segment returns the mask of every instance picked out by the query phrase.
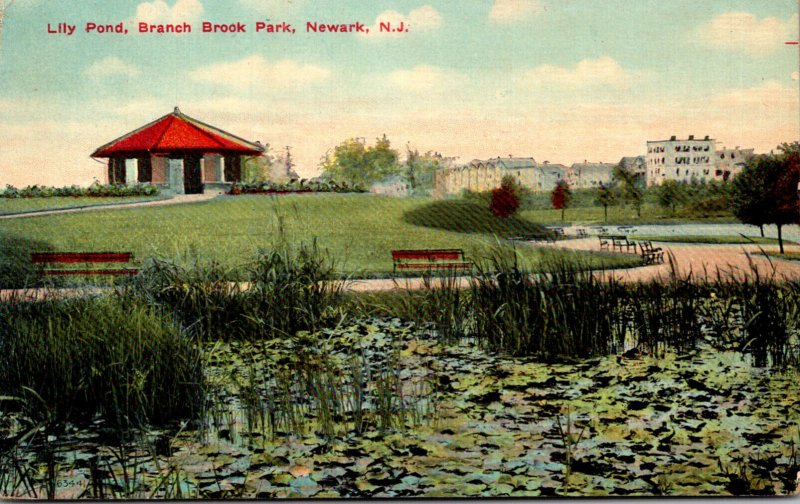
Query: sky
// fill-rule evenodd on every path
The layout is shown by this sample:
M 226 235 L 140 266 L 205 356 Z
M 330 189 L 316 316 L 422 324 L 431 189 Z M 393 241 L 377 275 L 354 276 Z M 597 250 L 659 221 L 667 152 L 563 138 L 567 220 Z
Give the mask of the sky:
M 0 188 L 6 184 L 88 185 L 95 179 L 105 182 L 104 164 L 88 157 L 95 148 L 179 107 L 183 113 L 246 138 L 280 149 L 290 145 L 301 176 L 316 176 L 320 160 L 344 139 L 362 137 L 370 144 L 384 133 L 398 150 L 436 151 L 465 163 L 472 159 L 514 155 L 567 164 L 588 161 L 616 162 L 623 156 L 644 155 L 647 140 L 709 135 L 728 147 L 750 147 L 765 153 L 781 142 L 800 139 L 799 46 L 785 43 L 798 40 L 797 0 L 417 0 L 67 0 L 0 0 L 6 6 L 0 45 Z M 305 23 L 362 23 L 371 33 L 307 33 Z M 192 34 L 137 34 L 139 23 L 192 25 Z M 200 33 L 204 21 L 220 24 L 243 23 L 247 33 Z M 290 23 L 296 33 L 254 33 L 258 22 Z M 127 34 L 85 32 L 89 23 L 122 25 Z M 380 22 L 405 23 L 407 33 L 379 33 Z M 48 33 L 48 26 L 58 32 L 59 22 L 77 26 L 74 35 Z

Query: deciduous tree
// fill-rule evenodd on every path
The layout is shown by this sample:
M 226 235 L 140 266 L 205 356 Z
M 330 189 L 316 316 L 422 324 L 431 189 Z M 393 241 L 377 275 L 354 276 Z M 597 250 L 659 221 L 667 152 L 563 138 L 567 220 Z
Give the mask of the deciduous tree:
M 571 202 L 572 198 L 572 193 L 567 182 L 563 180 L 559 180 L 556 184 L 551 194 L 551 201 L 554 209 L 561 210 L 561 220 L 564 221 L 565 215 L 565 210 Z
M 607 223 L 608 219 L 608 214 L 607 216 L 608 207 L 616 204 L 617 200 L 613 190 L 609 187 L 601 183 L 596 193 L 594 203 L 604 208 L 604 219 Z
M 351 138 L 336 146 L 332 155 L 327 156 L 320 165 L 323 171 L 322 176 L 327 180 L 343 182 L 353 186 L 367 186 L 383 179 L 390 175 L 401 173 L 403 169 L 397 164 L 398 154 L 392 147 L 387 137 L 385 135 L 377 139 L 374 147 L 367 146 L 363 140 Z
M 513 215 L 520 208 L 520 201 L 517 192 L 517 185 L 512 175 L 505 175 L 502 180 L 500 188 L 493 189 L 491 196 L 490 210 L 493 215 L 504 218 Z
M 782 230 L 784 225 L 800 223 L 800 199 L 798 195 L 800 180 L 800 149 L 796 143 L 780 145 L 781 154 L 774 154 L 755 156 L 733 180 L 732 211 L 742 222 L 763 227 L 764 224 L 775 224 L 777 228 L 780 253 L 784 253 Z

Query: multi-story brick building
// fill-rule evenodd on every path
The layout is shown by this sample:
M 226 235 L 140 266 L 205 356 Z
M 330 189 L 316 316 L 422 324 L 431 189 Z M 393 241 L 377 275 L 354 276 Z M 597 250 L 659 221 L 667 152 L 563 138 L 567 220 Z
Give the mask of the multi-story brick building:
M 668 140 L 648 141 L 646 158 L 647 164 L 646 182 L 648 186 L 658 185 L 666 180 L 689 181 L 693 179 L 703 180 L 713 177 L 715 162 L 715 155 L 716 141 L 707 136 L 702 139 L 695 139 L 692 134 L 687 139 L 681 140 L 673 136 Z
M 659 185 L 666 180 L 674 180 L 688 182 L 692 180 L 705 181 L 727 181 L 737 174 L 754 155 L 754 149 L 742 149 L 738 147 L 731 149 L 724 148 L 717 150 L 716 141 L 706 136 L 702 139 L 696 139 L 691 134 L 688 139 L 682 140 L 672 136 L 670 140 L 654 141 L 647 141 L 646 168 L 646 181 L 648 186 Z

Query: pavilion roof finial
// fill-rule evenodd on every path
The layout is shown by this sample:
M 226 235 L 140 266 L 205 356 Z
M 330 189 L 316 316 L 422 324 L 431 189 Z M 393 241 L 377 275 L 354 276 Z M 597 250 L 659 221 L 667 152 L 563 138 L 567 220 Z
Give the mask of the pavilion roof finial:
M 181 112 L 178 106 L 175 106 L 174 108 L 174 112 L 172 113 L 176 114 L 180 114 Z

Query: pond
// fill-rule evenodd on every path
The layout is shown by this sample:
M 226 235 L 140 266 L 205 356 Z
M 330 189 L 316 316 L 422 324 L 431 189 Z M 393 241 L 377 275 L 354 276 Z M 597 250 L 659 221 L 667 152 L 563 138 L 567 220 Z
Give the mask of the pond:
M 291 338 L 254 343 L 216 343 L 205 346 L 208 365 L 208 411 L 202 426 L 187 424 L 173 431 L 139 432 L 130 442 L 111 442 L 99 422 L 92 428 L 72 429 L 52 440 L 56 497 L 157 497 L 202 498 L 329 497 L 560 496 L 787 494 L 796 490 L 800 441 L 800 397 L 797 392 L 798 372 L 753 367 L 742 354 L 715 350 L 705 341 L 686 354 L 612 356 L 554 364 L 490 354 L 468 343 L 441 345 L 432 333 L 396 319 L 369 319 L 315 334 L 301 333 Z M 46 456 L 17 452 L 17 467 L 27 460 L 39 475 L 47 472 Z

